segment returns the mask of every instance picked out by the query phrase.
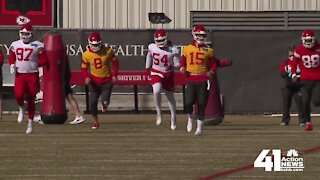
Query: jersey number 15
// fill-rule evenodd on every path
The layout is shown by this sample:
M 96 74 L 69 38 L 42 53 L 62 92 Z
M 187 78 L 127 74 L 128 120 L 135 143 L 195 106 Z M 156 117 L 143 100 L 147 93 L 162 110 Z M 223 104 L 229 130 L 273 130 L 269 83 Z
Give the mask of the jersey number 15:
M 190 55 L 191 59 L 190 60 L 190 65 L 195 65 L 193 64 L 199 65 L 203 65 L 204 63 L 204 53 L 196 52 L 197 53 L 191 52 Z

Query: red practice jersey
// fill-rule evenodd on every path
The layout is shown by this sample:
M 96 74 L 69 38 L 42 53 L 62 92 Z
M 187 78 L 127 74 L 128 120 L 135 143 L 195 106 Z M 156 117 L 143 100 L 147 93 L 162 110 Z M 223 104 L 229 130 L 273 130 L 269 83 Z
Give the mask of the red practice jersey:
M 298 74 L 297 73 L 297 64 L 301 70 L 300 75 L 300 79 L 303 80 L 320 80 L 320 45 L 316 44 L 314 47 L 309 49 L 304 47 L 302 43 L 295 49 L 294 56 L 295 56 L 292 69 L 292 73 Z
M 291 77 L 292 73 L 292 69 L 294 68 L 292 68 L 294 65 L 294 61 L 289 59 L 285 60 L 283 60 L 280 67 L 280 73 L 288 73 L 288 77 Z M 300 71 L 299 64 L 296 70 L 296 74 L 299 78 L 300 76 Z

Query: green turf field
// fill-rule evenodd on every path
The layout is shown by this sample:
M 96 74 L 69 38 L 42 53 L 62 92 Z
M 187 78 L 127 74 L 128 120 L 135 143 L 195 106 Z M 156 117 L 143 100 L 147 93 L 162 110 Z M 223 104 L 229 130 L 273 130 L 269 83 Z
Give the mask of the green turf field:
M 134 179 L 189 180 L 202 178 L 207 179 L 213 179 L 217 176 L 221 179 L 303 179 L 309 180 L 320 179 L 320 124 L 319 117 L 314 117 L 314 132 L 304 132 L 302 128 L 297 125 L 297 120 L 293 118 L 292 125 L 285 127 L 279 127 L 280 118 L 257 116 L 226 116 L 222 124 L 215 126 L 205 126 L 203 135 L 195 137 L 193 133 L 187 133 L 185 129 L 186 121 L 186 116 L 178 115 L 178 127 L 176 131 L 171 131 L 169 125 L 169 116 L 165 115 L 163 124 L 159 127 L 155 126 L 155 117 L 151 115 L 131 115 L 100 115 L 101 121 L 100 130 L 91 130 L 90 116 L 86 116 L 87 120 L 84 124 L 76 125 L 45 125 L 35 124 L 33 134 L 29 135 L 25 134 L 26 122 L 19 124 L 15 120 L 17 116 L 9 115 L 4 116 L 4 121 L 0 123 L 0 179 L 23 179 L 32 180 L 36 179 L 79 180 L 111 179 L 120 180 Z M 304 159 L 304 172 L 265 172 L 263 168 L 252 168 L 254 161 L 262 149 L 281 149 L 283 153 L 291 149 L 296 149 Z M 73 118 L 70 114 L 69 121 Z

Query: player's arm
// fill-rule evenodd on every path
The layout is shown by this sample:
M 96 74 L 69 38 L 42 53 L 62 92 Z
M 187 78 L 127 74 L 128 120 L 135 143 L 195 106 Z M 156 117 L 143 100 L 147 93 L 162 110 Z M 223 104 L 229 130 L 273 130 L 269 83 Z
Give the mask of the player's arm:
M 16 59 L 16 55 L 14 51 L 14 47 L 12 45 L 10 48 L 9 57 L 8 61 L 10 65 L 16 64 L 15 63 Z
M 232 61 L 228 59 L 224 58 L 225 59 L 217 59 L 217 67 L 224 67 L 231 66 L 232 65 Z
M 145 69 L 145 75 L 150 75 L 151 70 L 153 62 L 153 60 L 152 53 L 150 49 L 150 44 L 148 47 L 148 52 L 146 56 Z
M 81 64 L 81 68 L 82 74 L 84 77 L 85 78 L 90 78 L 90 76 L 87 70 L 87 69 L 89 65 L 89 63 L 83 60 Z
M 183 52 L 182 55 L 180 59 L 180 72 L 185 73 L 186 73 L 187 61 L 187 47 L 183 48 Z
M 186 64 L 187 60 L 185 55 L 182 55 L 180 59 L 180 72 L 185 73 L 186 73 Z
M 114 83 L 116 81 L 118 73 L 119 67 L 119 61 L 117 57 L 115 55 L 112 59 L 113 69 L 113 77 L 112 78 Z
M 292 74 L 292 78 L 296 78 L 297 74 L 296 76 L 297 71 L 297 67 L 300 59 L 301 57 L 299 53 L 298 53 L 296 49 L 294 53 L 294 58 L 293 58 L 291 70 Z
M 214 73 L 215 74 L 217 69 L 217 65 L 219 61 L 213 56 L 209 59 L 209 64 L 208 62 L 209 66 L 209 70 L 207 74 L 209 76 L 207 77 L 211 77 Z
M 177 68 L 181 67 L 180 62 L 180 56 L 178 55 L 176 56 L 174 56 L 173 61 L 174 67 Z
M 2 51 L 0 49 L 0 64 L 1 68 L 4 62 L 4 59 Z
M 90 81 L 90 76 L 87 70 L 87 69 L 90 65 L 89 63 L 84 56 L 84 53 L 82 56 L 82 60 L 81 67 L 82 75 L 83 75 L 85 79 L 85 83 L 88 85 Z
M 297 69 L 299 61 L 301 57 L 299 53 L 295 50 L 294 55 L 293 61 L 292 64 L 291 71 L 292 75 L 291 76 L 293 82 L 296 82 L 297 81 L 299 77 L 297 75 Z
M 153 63 L 152 58 L 152 54 L 150 50 L 148 50 L 148 52 L 146 56 L 146 65 L 145 66 L 146 70 L 150 70 L 152 66 L 152 61 Z
M 114 53 L 112 49 L 113 48 L 109 48 L 108 50 L 107 48 L 107 53 L 110 54 L 111 58 L 111 62 L 113 67 L 112 76 L 112 82 L 115 82 L 117 79 L 118 72 L 119 66 L 119 61 L 117 57 Z
M 287 68 L 286 63 L 287 65 L 286 61 L 284 61 L 281 63 L 280 70 L 280 76 L 283 78 L 289 77 L 288 76 Z
M 179 68 L 180 66 L 180 53 L 178 49 L 178 48 L 175 47 L 173 50 L 174 54 L 173 61 L 173 65 L 175 68 Z
M 11 45 L 10 49 L 8 63 L 9 61 L 10 67 L 10 73 L 13 74 L 16 70 L 15 66 L 16 56 L 15 51 L 13 46 Z

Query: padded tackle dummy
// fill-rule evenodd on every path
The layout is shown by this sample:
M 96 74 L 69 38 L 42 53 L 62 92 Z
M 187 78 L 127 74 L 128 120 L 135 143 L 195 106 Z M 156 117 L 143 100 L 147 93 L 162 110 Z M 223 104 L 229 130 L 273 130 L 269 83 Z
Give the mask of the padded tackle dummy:
M 41 113 L 41 117 L 42 121 L 46 124 L 62 124 L 66 122 L 67 118 L 67 114 L 65 102 L 64 81 L 65 68 L 66 52 L 65 45 L 63 44 L 61 34 L 54 32 L 45 35 L 44 38 L 45 50 L 47 55 L 48 63 L 47 65 L 43 67 L 43 99 Z

